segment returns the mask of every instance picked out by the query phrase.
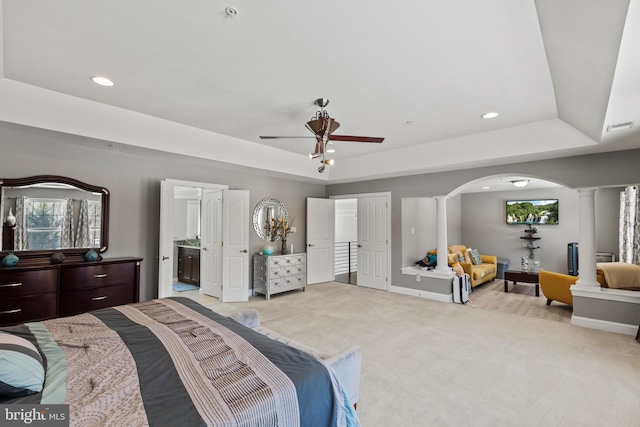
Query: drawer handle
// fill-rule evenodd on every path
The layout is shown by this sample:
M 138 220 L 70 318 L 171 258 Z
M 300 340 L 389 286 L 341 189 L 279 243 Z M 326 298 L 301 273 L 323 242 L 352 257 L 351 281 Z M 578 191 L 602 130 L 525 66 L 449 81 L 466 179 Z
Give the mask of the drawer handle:
M 24 284 L 20 282 L 16 283 L 6 284 L 0 285 L 0 287 L 16 287 L 21 286 Z
M 104 300 L 108 297 L 106 296 L 101 296 L 97 297 L 94 297 L 93 296 L 92 301 L 99 301 Z
M 104 273 L 102 274 L 98 274 L 94 275 L 94 278 L 104 278 L 108 276 L 108 274 Z
M 12 314 L 21 312 L 21 309 L 11 309 L 13 310 L 8 310 L 0 312 L 0 314 Z

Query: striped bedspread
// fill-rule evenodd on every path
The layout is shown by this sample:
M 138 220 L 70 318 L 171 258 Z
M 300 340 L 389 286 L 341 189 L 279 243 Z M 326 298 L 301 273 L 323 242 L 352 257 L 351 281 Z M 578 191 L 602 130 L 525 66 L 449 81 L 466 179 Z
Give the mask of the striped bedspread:
M 350 408 L 339 385 L 327 367 L 313 356 L 262 335 L 185 298 L 167 298 L 105 309 L 75 316 L 25 324 L 3 329 L 27 338 L 37 346 L 46 359 L 46 377 L 43 392 L 4 403 L 66 403 L 70 405 L 70 421 L 73 426 L 99 426 L 112 425 L 135 426 L 339 426 L 358 422 L 347 415 Z

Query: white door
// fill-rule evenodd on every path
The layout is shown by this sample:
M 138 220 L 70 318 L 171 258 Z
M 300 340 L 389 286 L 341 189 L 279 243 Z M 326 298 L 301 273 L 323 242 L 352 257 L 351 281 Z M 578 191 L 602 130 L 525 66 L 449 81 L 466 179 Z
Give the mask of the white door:
M 332 281 L 335 279 L 334 267 L 335 245 L 335 201 L 331 199 L 327 199 L 307 198 L 307 283 L 311 284 Z
M 174 184 L 163 180 L 161 183 L 160 206 L 159 254 L 158 291 L 158 298 L 164 298 L 172 295 L 173 264 L 174 266 L 173 253 L 174 249 L 173 228 Z
M 224 190 L 222 207 L 223 213 L 223 240 L 222 255 L 223 263 L 222 302 L 229 302 L 248 301 L 249 291 L 249 256 L 248 252 L 249 242 L 249 191 L 243 190 Z
M 216 297 L 221 299 L 222 267 L 222 192 L 214 190 L 204 190 L 202 195 L 201 216 L 201 258 L 200 263 L 201 293 Z
M 387 198 L 383 196 L 358 198 L 358 258 L 357 285 L 383 290 L 387 290 L 388 264 L 387 256 L 388 246 L 388 236 L 387 217 L 388 213 Z

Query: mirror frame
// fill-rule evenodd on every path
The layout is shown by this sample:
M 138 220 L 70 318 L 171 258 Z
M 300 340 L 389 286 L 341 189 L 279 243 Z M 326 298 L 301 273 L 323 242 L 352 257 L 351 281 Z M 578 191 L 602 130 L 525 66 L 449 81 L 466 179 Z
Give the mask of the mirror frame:
M 50 257 L 53 253 L 60 252 L 66 255 L 81 255 L 92 249 L 97 250 L 101 253 L 106 252 L 108 248 L 109 226 L 109 203 L 110 195 L 109 190 L 103 187 L 89 184 L 68 177 L 52 175 L 40 175 L 23 178 L 7 179 L 0 179 L 0 199 L 2 196 L 2 191 L 3 187 L 16 187 L 47 183 L 48 182 L 65 184 L 73 186 L 79 189 L 94 193 L 101 193 L 101 203 L 102 217 L 100 241 L 100 248 L 70 248 L 32 251 L 20 251 L 4 250 L 0 251 L 0 256 L 3 256 L 11 252 L 15 252 L 19 257 L 30 258 L 37 258 Z M 3 222 L 1 227 L 5 228 Z
M 265 206 L 274 205 L 278 206 L 286 221 L 289 221 L 289 215 L 285 205 L 281 201 L 276 198 L 268 197 L 261 200 L 256 206 L 253 213 L 253 223 L 254 229 L 259 237 L 263 240 L 267 241 L 271 241 L 269 237 L 266 234 L 264 228 L 264 224 L 260 224 L 260 215 L 262 210 Z M 279 236 L 274 240 L 276 241 L 281 240 Z

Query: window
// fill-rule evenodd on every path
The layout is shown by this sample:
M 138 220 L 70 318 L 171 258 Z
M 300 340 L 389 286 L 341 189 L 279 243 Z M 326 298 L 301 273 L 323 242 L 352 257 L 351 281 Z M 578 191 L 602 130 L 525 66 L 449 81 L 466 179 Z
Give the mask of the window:
M 101 241 L 100 242 L 101 234 L 100 236 L 101 228 L 101 218 L 102 214 L 101 209 L 101 201 L 97 201 L 89 200 L 88 203 L 89 228 L 90 242 L 90 247 L 100 247 Z
M 30 250 L 43 250 L 61 247 L 62 230 L 64 225 L 65 215 L 67 204 L 66 200 L 62 199 L 26 199 L 25 207 L 26 213 L 26 221 L 28 248 Z

